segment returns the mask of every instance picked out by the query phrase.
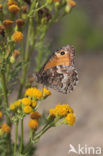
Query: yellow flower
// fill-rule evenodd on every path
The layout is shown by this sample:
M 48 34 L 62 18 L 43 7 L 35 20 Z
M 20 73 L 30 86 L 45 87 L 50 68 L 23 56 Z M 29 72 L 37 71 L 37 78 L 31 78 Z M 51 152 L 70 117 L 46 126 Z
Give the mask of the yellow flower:
M 17 5 L 18 4 L 17 1 L 13 0 L 8 0 L 8 6 L 10 6 L 14 4 Z
M 21 100 L 18 100 L 14 102 L 14 105 L 17 107 L 19 107 L 21 103 Z
M 67 104 L 62 105 L 58 104 L 59 105 L 56 105 L 55 111 L 57 115 L 62 116 L 68 115 L 66 114 L 68 113 L 70 108 L 68 107 L 71 107 Z
M 42 115 L 38 112 L 32 112 L 30 115 L 31 119 L 39 119 L 41 116 Z
M 11 109 L 9 110 L 15 110 L 16 107 L 14 103 L 12 104 L 11 104 L 9 108 Z
M 3 124 L 2 124 L 1 128 L 4 133 L 9 133 L 10 131 L 10 127 L 5 123 Z
M 55 116 L 56 114 L 56 113 L 55 109 L 49 109 L 49 112 L 50 116 Z
M 32 103 L 32 107 L 35 107 L 37 105 L 37 101 L 33 100 L 30 102 Z
M 51 93 L 48 89 L 44 88 L 43 89 L 43 97 L 47 97 L 47 96 L 51 95 Z
M 70 126 L 74 125 L 76 118 L 74 114 L 72 113 L 71 113 L 67 114 L 67 116 L 65 118 L 66 123 L 70 125 Z
M 20 10 L 20 8 L 16 5 L 14 4 L 9 6 L 9 10 L 11 13 L 15 13 L 14 14 L 19 12 Z
M 12 24 L 13 26 L 13 21 L 12 21 L 8 19 L 7 19 L 3 21 L 3 24 L 5 28 L 11 28 Z
M 22 32 L 16 31 L 18 32 L 15 32 L 12 36 L 13 41 L 17 42 L 21 42 L 24 38 L 24 36 Z
M 35 88 L 28 88 L 25 93 L 26 96 L 35 97 L 36 99 L 40 99 L 42 97 L 42 93 L 39 89 Z
M 26 105 L 30 105 L 31 104 L 31 100 L 28 98 L 24 98 L 23 97 L 22 102 L 26 107 Z
M 3 115 L 1 111 L 0 113 L 0 117 L 1 119 Z
M 28 126 L 32 129 L 37 129 L 38 125 L 38 121 L 35 119 L 33 120 L 31 120 L 28 122 Z
M 25 106 L 24 108 L 24 112 L 28 114 L 32 112 L 32 107 L 30 106 Z
M 65 104 L 62 106 L 66 108 L 65 109 L 68 111 L 66 112 L 73 113 L 74 112 L 72 108 L 67 104 Z

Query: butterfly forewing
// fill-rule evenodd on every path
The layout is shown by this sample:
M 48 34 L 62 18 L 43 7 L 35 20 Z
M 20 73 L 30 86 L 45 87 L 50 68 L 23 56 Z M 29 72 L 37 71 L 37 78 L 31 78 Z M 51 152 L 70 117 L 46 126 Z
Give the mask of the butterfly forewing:
M 72 91 L 74 87 L 75 86 L 76 86 L 78 79 L 78 75 L 76 69 L 75 71 L 74 62 L 74 58 L 75 52 L 73 46 L 69 46 L 69 45 L 67 46 L 62 48 L 58 50 L 54 53 L 53 54 L 45 64 L 37 75 L 38 82 L 39 82 L 48 87 L 53 88 L 59 92 L 61 92 L 65 94 Z

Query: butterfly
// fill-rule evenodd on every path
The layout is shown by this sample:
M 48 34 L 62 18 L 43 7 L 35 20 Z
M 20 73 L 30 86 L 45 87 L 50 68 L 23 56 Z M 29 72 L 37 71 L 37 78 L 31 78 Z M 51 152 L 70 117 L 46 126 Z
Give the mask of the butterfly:
M 45 86 L 52 88 L 64 94 L 66 94 L 72 91 L 77 84 L 78 80 L 78 74 L 75 68 L 74 64 L 75 50 L 73 46 L 72 45 L 68 45 L 61 48 L 56 51 L 51 55 L 43 66 L 37 74 L 36 72 L 36 78 L 37 82 L 38 82 L 44 85 Z

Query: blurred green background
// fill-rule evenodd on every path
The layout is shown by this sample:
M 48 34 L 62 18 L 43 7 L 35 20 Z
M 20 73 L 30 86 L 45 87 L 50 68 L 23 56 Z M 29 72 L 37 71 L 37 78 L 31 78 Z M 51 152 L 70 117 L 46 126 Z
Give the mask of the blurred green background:
M 54 42 L 53 42 L 56 47 L 60 47 L 62 45 L 72 44 L 73 45 L 76 47 L 77 52 L 96 52 L 97 50 L 101 51 L 103 48 L 103 31 L 102 27 L 103 25 L 101 16 L 100 11 L 102 11 L 103 2 L 100 0 L 98 1 L 102 3 L 100 5 L 99 7 L 101 8 L 98 8 L 97 0 L 85 1 L 79 0 L 81 1 L 77 1 L 77 7 L 72 10 L 70 14 L 64 17 L 60 23 L 55 25 L 51 30 L 51 32 L 52 38 Z M 53 28 L 53 33 L 52 31 Z

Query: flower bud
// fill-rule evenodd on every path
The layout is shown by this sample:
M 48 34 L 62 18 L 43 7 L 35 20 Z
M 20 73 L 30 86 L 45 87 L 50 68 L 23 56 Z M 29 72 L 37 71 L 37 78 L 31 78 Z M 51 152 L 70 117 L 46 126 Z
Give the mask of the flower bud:
M 71 9 L 72 8 L 68 5 L 66 5 L 65 10 L 66 13 L 70 13 L 69 12 Z
M 23 27 L 25 23 L 23 19 L 19 18 L 21 19 L 17 19 L 16 22 L 17 26 L 19 27 Z
M 16 60 L 14 56 L 11 56 L 10 59 L 10 63 L 13 64 L 14 64 Z
M 16 58 L 20 55 L 20 53 L 18 50 L 14 50 L 13 53 L 12 57 L 13 55 L 15 59 Z

